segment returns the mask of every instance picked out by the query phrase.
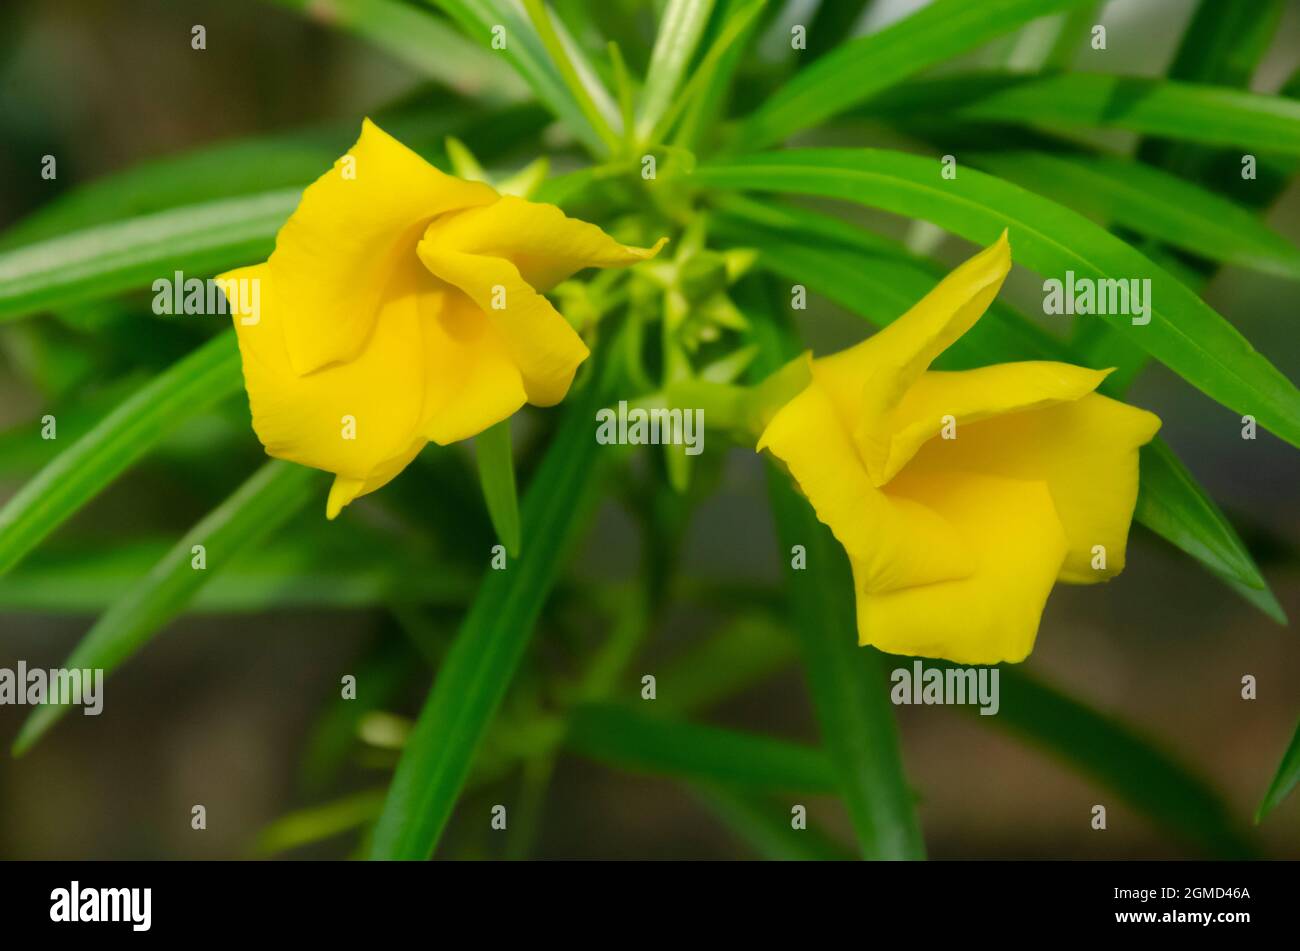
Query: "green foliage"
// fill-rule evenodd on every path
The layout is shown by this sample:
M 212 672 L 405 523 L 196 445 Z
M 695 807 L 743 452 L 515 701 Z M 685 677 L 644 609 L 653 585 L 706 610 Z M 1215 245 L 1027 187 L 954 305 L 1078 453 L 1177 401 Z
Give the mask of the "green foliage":
M 512 570 L 492 571 L 484 581 L 439 672 L 395 774 L 383 812 L 375 830 L 371 854 L 375 859 L 426 858 L 432 853 L 455 804 L 481 740 L 518 667 L 545 600 L 558 575 L 562 557 L 575 541 L 584 522 L 579 513 L 594 503 L 599 469 L 589 423 L 604 397 L 603 389 L 592 382 L 576 397 L 527 492 L 522 509 L 522 531 L 528 545 Z

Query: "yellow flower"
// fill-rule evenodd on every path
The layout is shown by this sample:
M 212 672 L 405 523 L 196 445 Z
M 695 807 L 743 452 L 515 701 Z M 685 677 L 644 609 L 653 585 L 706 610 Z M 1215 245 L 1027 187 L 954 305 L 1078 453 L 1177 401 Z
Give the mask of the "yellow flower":
M 491 186 L 445 175 L 366 119 L 356 145 L 304 192 L 299 206 L 280 231 L 268 261 L 222 274 L 238 337 L 254 428 L 269 455 L 335 473 L 326 513 L 333 519 L 343 506 L 393 480 L 430 440 L 442 445 L 469 438 L 513 414 L 526 402 L 545 407 L 562 401 L 589 349 L 542 293 L 582 268 L 623 266 L 651 257 L 659 250 L 625 247 L 592 225 L 566 217 L 557 207 L 498 194 Z
M 1011 265 L 1006 232 L 997 242 L 957 268 L 900 319 L 857 346 L 811 363 L 811 382 L 773 416 L 757 444 L 779 457 L 848 554 L 853 569 L 859 641 L 889 652 L 942 658 L 971 665 L 1023 660 L 1032 649 L 1046 599 L 1055 581 L 1092 584 L 1120 573 L 1138 488 L 1138 448 L 1152 439 L 1161 422 L 1154 415 L 1092 392 L 1108 373 L 1055 362 L 1009 363 L 960 372 L 928 371 L 929 363 L 975 324 L 996 295 Z

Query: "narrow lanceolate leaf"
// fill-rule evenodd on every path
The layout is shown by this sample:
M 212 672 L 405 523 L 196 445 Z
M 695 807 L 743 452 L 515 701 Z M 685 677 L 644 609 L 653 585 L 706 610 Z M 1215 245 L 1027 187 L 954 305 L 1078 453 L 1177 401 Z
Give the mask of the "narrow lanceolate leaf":
M 51 202 L 3 235 L 0 249 L 0 321 L 47 309 L 108 297 L 184 271 L 185 277 L 200 277 L 266 257 L 273 247 L 275 234 L 295 207 L 302 190 L 356 140 L 358 122 L 346 126 L 228 143 L 157 161 L 91 183 Z M 455 133 L 475 143 L 477 156 L 487 160 L 542 128 L 547 115 L 534 105 L 520 105 L 459 120 L 429 109 L 386 113 L 378 117 L 386 129 L 426 157 L 439 162 L 446 135 Z
M 713 7 L 713 0 L 669 0 L 661 19 L 648 70 L 636 121 L 636 135 L 644 142 L 667 111 L 671 104 L 702 35 Z
M 439 672 L 398 765 L 383 812 L 374 832 L 371 856 L 380 859 L 423 859 L 431 856 L 463 786 L 475 754 L 519 664 L 545 600 L 559 572 L 565 554 L 576 539 L 594 500 L 593 488 L 599 469 L 591 421 L 602 402 L 598 386 L 590 384 L 574 403 L 524 496 L 522 529 L 529 542 L 528 550 L 501 570 L 490 570 Z
M 1285 0 L 1260 0 L 1252 4 L 1203 2 L 1199 4 L 1166 74 L 1168 79 L 1247 89 L 1254 72 L 1269 46 L 1285 5 Z M 1164 167 L 1188 179 L 1196 179 L 1210 159 L 1210 154 L 1180 143 L 1164 142 L 1142 142 L 1137 155 L 1143 162 Z
M 342 543 L 315 533 L 299 542 L 260 546 L 257 551 L 243 553 L 206 584 L 189 605 L 190 613 L 251 613 L 298 608 L 315 610 L 375 608 L 407 603 L 462 607 L 473 593 L 474 579 L 455 566 L 426 559 L 386 538 L 373 540 L 347 536 Z M 171 540 L 148 538 L 101 549 L 67 543 L 56 550 L 38 549 L 0 579 L 0 612 L 36 612 L 54 615 L 95 615 L 108 609 L 134 580 L 148 571 L 171 548 Z
M 523 5 L 542 45 L 567 87 L 575 103 L 610 151 L 616 150 L 620 144 L 619 135 L 615 128 L 614 116 L 609 95 L 594 72 L 586 63 L 579 48 L 563 30 L 563 25 L 552 20 L 544 0 L 523 0 Z M 604 112 L 598 102 L 605 106 Z
M 1065 13 L 1031 22 L 1020 30 L 1006 54 L 1005 61 L 1006 68 L 1026 72 L 1037 72 L 1045 69 L 1067 67 L 1073 59 L 1075 54 L 1090 36 L 1090 27 L 1098 21 L 1099 0 L 1092 0 Z
M 507 419 L 487 429 L 475 438 L 475 449 L 480 483 L 493 527 L 510 557 L 517 557 L 520 553 L 521 533 L 510 432 L 510 423 Z
M 900 245 L 838 219 L 801 208 L 736 197 L 720 203 L 721 215 L 714 218 L 713 233 L 740 246 L 759 249 L 761 267 L 829 298 L 878 326 L 885 326 L 928 292 L 946 272 L 939 264 L 914 256 Z M 1142 489 L 1134 518 L 1200 562 L 1240 595 L 1279 623 L 1286 623 L 1285 615 L 1243 543 L 1214 503 L 1163 442 L 1158 440 L 1143 450 L 1141 471 Z M 943 356 L 953 360 L 946 368 L 966 368 L 1016 360 L 1056 360 L 1099 368 L 1125 365 L 1114 347 L 1090 346 L 1080 339 L 1068 347 L 996 300 L 985 316 Z M 1126 359 L 1132 337 L 1109 331 L 1099 337 L 1120 344 L 1120 356 Z
M 146 287 L 159 278 L 170 278 L 177 269 L 191 275 L 212 273 L 269 255 L 276 231 L 296 206 L 302 190 L 295 188 L 256 195 L 186 206 L 87 229 L 0 253 L 0 320 L 10 319 L 38 311 L 103 297 L 135 287 Z
M 71 233 L 184 206 L 200 206 L 215 200 L 262 195 L 283 189 L 305 188 L 357 140 L 360 116 L 323 125 L 273 135 L 220 142 L 191 151 L 148 161 L 77 187 L 47 203 L 0 235 L 0 249 L 6 250 Z M 500 156 L 524 139 L 539 133 L 551 119 L 537 104 L 522 104 L 501 109 L 471 111 L 471 106 L 439 89 L 436 93 L 397 108 L 380 110 L 372 116 L 381 127 L 433 163 L 443 163 L 443 145 L 448 134 L 473 143 L 476 155 L 484 162 Z
M 880 91 L 932 65 L 974 48 L 993 38 L 1012 31 L 1029 20 L 1080 5 L 1084 0 L 937 0 L 878 33 L 846 41 L 799 73 L 741 125 L 735 143 L 750 148 L 772 144 L 863 102 Z
M 1194 80 L 1240 87 L 1246 86 L 1270 43 L 1285 5 L 1285 0 L 1258 0 L 1249 4 L 1201 1 L 1185 33 L 1167 75 L 1172 80 Z
M 793 623 L 798 636 L 805 671 L 824 746 L 834 768 L 838 787 L 850 816 L 863 858 L 923 859 L 924 845 L 901 761 L 899 741 L 878 651 L 858 646 L 853 583 L 846 555 L 806 502 L 793 488 L 787 475 L 769 466 L 769 489 L 786 576 Z M 773 372 L 799 351 L 790 331 L 768 323 L 757 328 L 762 352 L 758 371 Z M 803 570 L 794 570 L 788 555 L 800 545 L 807 562 Z
M 956 118 L 1012 122 L 1057 127 L 1121 128 L 1156 137 L 1234 147 L 1242 152 L 1300 155 L 1300 101 L 1206 85 L 1096 73 L 1069 73 L 1040 76 L 1001 72 L 975 72 L 913 82 L 882 95 L 862 109 L 863 114 L 879 117 L 923 115 L 942 111 Z
M 111 672 L 139 649 L 164 626 L 182 612 L 200 588 L 240 551 L 259 542 L 295 514 L 309 501 L 320 502 L 321 475 L 318 471 L 274 460 L 264 465 L 225 501 L 194 526 L 145 576 L 137 581 L 90 630 L 63 665 L 69 669 L 100 669 Z M 24 752 L 69 708 L 49 703 L 38 708 L 25 723 L 14 745 L 15 755 Z
M 1158 825 L 1211 855 L 1224 858 L 1249 858 L 1254 848 L 1236 826 L 1225 803 L 1202 779 L 1122 724 L 1099 713 L 1027 675 L 1016 666 L 1000 666 L 1000 709 L 996 716 L 975 716 L 991 726 L 1007 729 L 1041 747 L 1123 799 Z
M 1072 208 L 1208 258 L 1292 278 L 1300 278 L 1300 249 L 1270 228 L 1251 211 L 1183 179 L 1148 165 L 1111 157 L 1054 155 L 1038 151 L 974 153 L 966 157 L 972 164 Z
M 883 328 L 921 299 L 948 271 L 941 264 L 911 254 L 903 245 L 828 215 L 774 202 L 729 196 L 720 203 L 721 214 L 713 219 L 712 233 L 728 242 L 760 251 L 760 265 L 798 285 L 821 294 Z M 943 369 L 969 368 L 1010 360 L 1066 360 L 1067 351 L 1063 343 L 1002 302 L 994 301 L 984 318 L 940 357 Z
M 587 117 L 549 56 L 540 36 L 515 4 L 499 0 L 425 0 L 446 12 L 470 38 L 491 50 L 516 70 L 543 104 L 562 120 L 569 131 L 592 151 L 600 153 L 606 148 L 600 134 Z M 593 102 L 609 124 L 617 124 L 619 120 L 616 107 L 605 93 Z M 592 71 L 571 44 L 567 44 L 571 64 L 580 76 L 590 76 Z M 591 92 L 601 92 L 593 86 Z
M 924 846 L 902 765 L 896 726 L 888 699 L 884 671 L 876 650 L 858 646 L 852 579 L 845 554 L 805 501 L 790 487 L 788 475 L 769 469 L 769 485 L 782 553 L 790 553 L 797 544 L 806 552 L 807 568 L 787 573 L 795 625 L 801 643 L 804 666 L 824 744 L 830 756 L 864 859 L 923 859 Z
M 1134 517 L 1180 549 L 1216 571 L 1253 589 L 1265 589 L 1266 585 L 1244 544 L 1223 514 L 1164 442 L 1158 439 L 1142 448 L 1140 461 L 1141 483 Z
M 1300 391 L 1226 321 L 1187 287 L 1123 241 L 1076 212 L 999 179 L 965 168 L 953 180 L 939 179 L 937 162 L 920 156 L 875 149 L 807 149 L 749 156 L 696 169 L 691 178 L 716 187 L 804 193 L 843 199 L 927 220 L 979 244 L 990 244 L 1007 228 L 1015 261 L 1051 279 L 1066 283 L 1070 275 L 1092 281 L 1150 281 L 1140 314 L 1078 317 L 1072 319 L 1107 319 L 1133 341 L 1206 394 L 1243 415 L 1250 414 L 1278 436 L 1300 447 Z
M 820 0 L 812 21 L 808 26 L 806 52 L 797 60 L 800 66 L 805 67 L 852 37 L 857 23 L 861 20 L 869 0 Z
M 223 333 L 178 362 L 132 395 L 89 432 L 58 455 L 0 509 L 0 575 L 7 570 L 161 439 L 186 421 L 241 389 L 240 359 L 233 333 Z
M 708 49 L 693 68 L 691 78 L 682 88 L 674 105 L 662 117 L 650 137 L 651 142 L 658 142 L 662 133 L 676 126 L 672 144 L 695 152 L 701 135 L 714 123 L 723 108 L 736 71 L 745 55 L 758 27 L 765 0 L 731 0 L 717 18 L 722 24 L 710 40 Z
M 1257 823 L 1285 799 L 1300 781 L 1300 723 L 1298 723 L 1293 737 L 1279 765 L 1278 770 L 1257 811 L 1255 819 Z
M 424 11 L 396 0 L 272 0 L 280 5 L 290 7 L 331 27 L 345 29 L 365 38 L 418 72 L 466 95 L 483 97 L 489 100 L 517 100 L 527 94 L 527 87 L 517 75 L 501 68 L 496 54 L 469 40 L 430 11 Z
M 280 817 L 268 825 L 258 835 L 251 849 L 256 856 L 269 856 L 329 839 L 360 827 L 373 820 L 378 814 L 383 803 L 384 789 L 375 789 L 352 794 L 332 802 L 296 811 Z
M 574 709 L 564 744 L 572 753 L 629 771 L 697 780 L 727 785 L 805 792 L 835 792 L 835 773 L 826 757 L 819 750 L 771 737 L 642 714 L 611 704 L 590 704 Z

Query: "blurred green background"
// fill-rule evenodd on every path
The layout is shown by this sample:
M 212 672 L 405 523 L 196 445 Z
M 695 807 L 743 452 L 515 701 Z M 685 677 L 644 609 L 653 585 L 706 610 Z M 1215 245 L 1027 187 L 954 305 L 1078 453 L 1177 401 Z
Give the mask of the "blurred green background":
M 318 715 L 376 640 L 393 635 L 382 612 L 362 609 L 184 617 L 108 681 L 103 717 L 69 716 L 23 759 L 0 758 L 0 858 L 206 858 L 244 856 L 267 822 L 323 800 L 302 785 L 301 761 Z M 0 12 L 0 223 L 4 228 L 69 188 L 147 160 L 232 138 L 339 120 L 349 122 L 426 85 L 420 75 L 366 43 L 276 6 L 249 0 L 9 1 Z M 1149 532 L 1135 526 L 1126 572 L 1104 587 L 1058 587 L 1049 602 L 1029 669 L 1146 732 L 1221 790 L 1236 815 L 1251 816 L 1291 735 L 1300 705 L 1300 643 Z M 896 711 L 928 848 L 932 858 L 1162 858 L 1189 854 L 1159 830 L 1046 755 L 959 712 L 922 706 Z M 1237 416 L 1152 366 L 1128 396 L 1164 419 L 1162 434 L 1235 522 L 1292 619 L 1300 615 L 1300 456 L 1270 435 L 1243 442 Z M 630 776 L 564 755 L 543 806 L 533 855 L 556 858 L 738 858 L 752 855 L 699 799 L 667 780 Z M 128 549 L 141 540 L 172 538 L 207 511 L 218 470 L 237 461 L 250 470 L 261 453 L 238 401 L 177 435 L 63 528 L 43 550 Z M 89 309 L 80 328 L 47 318 L 0 327 L 0 430 L 32 421 L 60 394 L 86 392 L 133 370 L 158 370 L 188 350 L 205 328 L 154 320 L 125 365 L 54 356 L 42 342 L 50 332 L 73 342 L 109 317 Z M 717 488 L 686 528 L 684 576 L 776 586 L 780 567 L 758 458 L 735 449 L 722 467 Z M 1294 282 L 1227 267 L 1205 288 L 1206 299 L 1293 380 L 1300 378 L 1299 292 Z M 1193 7 L 1188 0 L 1105 3 L 1110 49 L 1078 67 L 1140 75 L 1162 74 Z M 817 732 L 796 666 L 710 713 L 710 721 L 815 742 Z M 11 610 L 0 613 L 0 665 L 58 666 L 87 629 L 92 615 Z M 636 572 L 638 538 L 624 510 L 607 503 L 581 550 L 576 575 L 615 584 Z M 439 855 L 499 856 L 502 847 L 478 816 L 515 796 L 514 779 L 500 779 L 466 794 Z M 651 663 L 713 630 L 726 618 L 681 603 L 668 609 L 652 632 Z M 1290 4 L 1252 88 L 1274 92 L 1300 63 L 1300 4 Z M 861 339 L 863 322 L 814 297 L 804 330 L 819 351 Z M 1300 857 L 1300 796 L 1293 796 L 1256 831 L 1261 848 L 1270 857 Z M 563 657 L 574 635 L 564 628 L 600 623 L 579 603 L 550 613 L 531 649 Z M 392 755 L 376 749 L 348 766 L 344 790 L 382 786 Z M 1294 180 L 1267 220 L 1292 241 L 1300 241 L 1300 191 Z M 393 485 L 416 505 L 438 507 L 426 468 L 416 466 Z M 831 798 L 801 798 L 825 829 L 849 842 L 848 821 Z M 1032 314 L 1042 309 L 1034 276 L 1017 271 L 1004 293 Z M 346 835 L 289 854 L 343 858 L 356 844 Z M 874 4 L 866 27 L 875 28 L 919 3 Z M 0 706 L 0 738 L 12 739 L 28 710 Z M 290 529 L 329 539 L 315 506 Z M 36 172 L 44 153 L 58 156 L 58 179 L 44 182 Z M 948 238 L 937 254 L 955 264 L 971 246 Z M 439 636 L 450 637 L 458 615 L 451 609 L 433 616 Z M 1088 827 L 1093 803 L 1108 805 L 1108 831 Z M 1259 678 L 1258 700 L 1239 698 L 1244 674 Z M 207 831 L 190 830 L 190 808 L 207 806 Z M 207 27 L 207 50 L 190 49 L 191 25 Z M 0 475 L 0 499 L 22 484 L 7 468 Z M 444 451 L 449 466 L 465 468 L 469 455 L 460 447 Z M 777 24 L 799 22 L 799 3 L 781 12 Z M 420 698 L 416 691 L 394 706 L 410 715 Z M 904 237 L 906 224 L 882 217 L 883 226 Z M 130 303 L 147 314 L 147 296 Z

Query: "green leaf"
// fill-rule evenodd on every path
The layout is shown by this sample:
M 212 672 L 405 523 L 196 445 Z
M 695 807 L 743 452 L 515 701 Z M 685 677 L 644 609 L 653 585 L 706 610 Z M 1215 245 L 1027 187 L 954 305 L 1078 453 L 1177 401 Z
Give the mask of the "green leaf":
M 221 199 L 264 195 L 290 188 L 301 189 L 332 162 L 348 144 L 347 133 L 340 129 L 338 135 L 298 133 L 221 143 L 203 149 L 144 163 L 80 186 L 46 204 L 4 233 L 0 246 L 6 250 L 105 225 L 114 224 L 182 206 L 199 206 Z M 356 127 L 349 129 L 355 139 Z
M 1244 858 L 1253 854 L 1253 846 L 1236 827 L 1224 802 L 1203 780 L 1129 728 L 1089 708 L 1049 686 L 1037 681 L 1019 668 L 1003 665 L 1000 669 L 1000 708 L 997 716 L 973 716 L 987 725 L 1007 729 L 1039 746 L 1119 796 L 1144 815 L 1182 839 L 1217 857 Z
M 549 55 L 541 37 L 515 5 L 497 0 L 425 0 L 443 9 L 470 38 L 491 49 L 496 28 L 504 28 L 506 48 L 492 52 L 518 71 L 542 103 L 563 121 L 568 131 L 593 152 L 601 155 L 608 145 L 587 116 Z M 594 104 L 608 126 L 613 127 L 619 122 L 617 108 L 597 83 L 586 81 L 594 75 L 571 40 L 565 42 L 566 56 L 575 71 L 584 81 Z
M 874 649 L 858 647 L 851 578 L 847 559 L 831 535 L 792 488 L 786 475 L 769 467 L 769 485 L 782 552 L 790 552 L 796 544 L 805 547 L 808 568 L 788 573 L 796 630 L 800 638 L 805 670 L 822 735 L 857 836 L 864 859 L 923 859 L 924 845 L 901 763 L 898 738 L 879 655 Z
M 242 385 L 239 356 L 233 333 L 225 332 L 194 351 L 129 397 L 93 429 L 50 462 L 0 509 L 0 576 L 28 552 L 166 435 L 215 403 L 239 391 Z
M 0 248 L 6 249 L 183 206 L 196 206 L 220 199 L 255 196 L 290 188 L 302 189 L 324 172 L 358 137 L 360 117 L 275 135 L 222 142 L 184 153 L 148 161 L 82 185 L 44 205 L 0 236 Z M 431 162 L 441 163 L 444 139 L 453 134 L 474 144 L 477 155 L 486 160 L 500 156 L 542 129 L 551 118 L 534 104 L 466 113 L 467 105 L 441 88 L 434 93 L 374 114 L 375 122 Z
M 735 75 L 760 27 L 767 0 L 724 0 L 725 5 L 713 19 L 720 25 L 710 41 L 709 48 L 699 63 L 670 113 L 660 122 L 663 129 L 671 128 L 676 113 L 682 116 L 673 138 L 673 145 L 694 153 L 705 131 L 712 131 L 724 109 Z
M 853 32 L 868 6 L 869 0 L 820 0 L 807 32 L 807 49 L 799 59 L 801 67 L 805 67 L 815 60 L 832 51 L 841 44 L 852 38 Z
M 1164 442 L 1158 439 L 1142 448 L 1140 460 L 1141 484 L 1134 517 L 1185 552 L 1215 571 L 1255 589 L 1266 589 L 1266 583 L 1241 540 L 1223 514 Z
M 1074 209 L 1216 261 L 1221 261 L 1291 278 L 1300 278 L 1300 249 L 1263 223 L 1252 211 L 1160 169 L 1126 160 L 1099 156 L 1068 156 L 1026 151 L 967 154 L 970 163 Z
M 880 118 L 945 113 L 954 118 L 1022 123 L 1055 127 L 1119 128 L 1158 137 L 1232 147 L 1242 152 L 1300 155 L 1300 101 L 1207 85 L 1095 73 L 1068 73 L 1037 76 L 1003 72 L 972 72 L 913 82 L 888 92 L 867 105 L 860 114 Z
M 732 785 L 794 791 L 834 792 L 835 776 L 830 764 L 819 750 L 766 736 L 641 714 L 614 704 L 586 704 L 573 709 L 564 745 L 572 752 L 628 771 Z
M 714 4 L 712 0 L 669 0 L 661 18 L 649 65 L 636 119 L 636 134 L 638 141 L 652 144 L 650 136 L 670 107 L 686 70 L 700 41 Z
M 543 0 L 523 0 L 523 4 L 542 44 L 585 118 L 603 141 L 607 152 L 616 152 L 620 146 L 620 137 L 615 128 L 614 115 L 621 117 L 621 113 L 613 113 L 609 95 L 594 72 L 581 58 L 581 51 L 552 20 Z M 603 112 L 598 102 L 606 108 Z
M 751 149 L 773 144 L 863 102 L 890 85 L 1011 31 L 1029 20 L 1078 6 L 1083 0 L 937 0 L 917 12 L 876 33 L 849 40 L 804 69 L 766 101 L 762 107 L 745 120 L 735 136 L 736 145 Z
M 1273 593 L 1269 588 L 1258 589 L 1244 584 L 1235 578 L 1211 568 L 1211 573 L 1245 600 L 1278 624 L 1284 626 L 1288 625 L 1288 617 Z
M 509 563 L 506 570 L 490 570 L 433 685 L 396 770 L 383 813 L 375 829 L 371 857 L 379 859 L 423 859 L 431 856 L 462 788 L 476 752 L 520 662 L 544 602 L 558 574 L 566 551 L 573 545 L 595 500 L 593 489 L 600 469 L 590 422 L 602 399 L 601 387 L 589 382 L 580 396 L 570 396 L 571 405 L 527 491 L 522 510 L 522 530 L 530 541 L 529 552 Z
M 893 321 L 929 292 L 948 270 L 939 263 L 911 255 L 901 244 L 856 227 L 841 219 L 789 205 L 729 196 L 718 202 L 721 214 L 713 219 L 712 232 L 737 246 L 758 249 L 763 268 L 814 290 L 882 327 Z M 1066 346 L 1003 302 L 994 300 L 985 317 L 942 356 L 940 363 L 946 369 L 975 367 L 1008 360 L 1066 360 Z
M 335 147 L 333 135 L 320 141 L 249 141 L 153 163 L 148 168 L 91 184 L 18 226 L 20 236 L 78 229 L 0 252 L 0 321 L 143 287 L 178 270 L 193 278 L 265 258 L 273 248 L 277 231 L 297 205 L 303 187 L 328 167 L 356 136 L 353 126 Z M 487 114 L 478 155 L 491 155 L 539 128 L 536 109 L 521 107 Z M 478 124 L 431 122 L 426 114 L 419 126 L 412 126 L 410 114 L 403 114 L 388 130 L 415 145 L 440 152 L 446 134 L 463 126 L 472 136 Z M 300 180 L 295 187 L 247 192 L 264 172 L 269 181 Z M 230 193 L 232 197 L 179 204 L 189 193 L 202 197 Z M 425 137 L 431 127 L 438 131 L 436 143 Z M 160 182 L 156 193 L 149 188 L 153 181 Z M 113 220 L 124 211 L 132 217 Z M 101 222 L 85 228 L 85 221 Z
M 1262 0 L 1254 4 L 1200 2 L 1166 74 L 1169 79 L 1245 89 L 1269 46 L 1284 7 L 1284 0 Z M 1173 142 L 1142 142 L 1137 153 L 1141 161 L 1161 166 L 1188 180 L 1200 179 L 1213 154 L 1203 150 Z
M 481 486 L 492 524 L 509 557 L 518 558 L 521 546 L 520 520 L 510 433 L 510 420 L 506 419 L 482 432 L 475 439 L 476 458 Z
M 1278 769 L 1256 813 L 1255 822 L 1260 822 L 1265 815 L 1281 803 L 1290 793 L 1300 781 L 1300 722 L 1298 722 L 1291 741 L 1279 764 Z
M 332 802 L 296 811 L 280 817 L 268 825 L 259 833 L 253 847 L 253 853 L 258 856 L 270 856 L 329 839 L 360 827 L 374 820 L 382 807 L 384 792 L 381 788 L 355 793 Z
M 528 94 L 527 86 L 513 73 L 501 69 L 497 54 L 472 43 L 438 17 L 395 0 L 271 0 L 279 5 L 289 7 L 334 29 L 345 29 L 365 38 L 421 74 L 465 95 L 500 101 L 515 101 Z
M 1124 318 L 1110 318 L 1116 328 L 1203 392 L 1239 413 L 1253 415 L 1266 427 L 1291 444 L 1300 446 L 1300 391 L 1229 324 L 1193 292 L 1133 248 L 1079 214 L 1001 180 L 970 169 L 962 169 L 955 180 L 940 180 L 935 160 L 886 150 L 806 149 L 745 157 L 696 169 L 691 179 L 715 187 L 795 192 L 849 200 L 930 221 L 979 244 L 990 244 L 1007 228 L 1015 260 L 1042 274 L 1064 280 L 1067 270 L 1088 279 L 1150 279 L 1150 324 L 1134 326 Z
M 1090 27 L 1099 21 L 1098 0 L 1093 0 L 1065 13 L 1031 22 L 1021 29 L 1007 53 L 1005 62 L 1006 68 L 1027 72 L 1069 66 L 1081 46 L 1090 35 Z
M 768 482 L 781 553 L 790 553 L 797 544 L 805 550 L 806 569 L 794 570 L 789 555 L 783 554 L 793 623 L 821 733 L 864 858 L 913 859 L 924 858 L 924 845 L 901 762 L 897 731 L 878 652 L 858 646 L 853 587 L 847 558 L 827 528 L 819 522 L 806 501 L 794 491 L 787 476 L 768 465 Z M 762 364 L 755 371 L 773 372 L 799 352 L 789 331 L 767 322 L 757 325 Z
M 696 796 L 762 858 L 774 861 L 841 861 L 851 857 L 844 850 L 811 827 L 796 830 L 792 828 L 789 808 L 784 804 L 778 806 L 768 798 L 721 785 L 698 783 L 691 787 Z
M 758 15 L 763 8 L 764 0 L 739 0 L 734 6 L 729 2 L 721 20 L 721 28 L 711 40 L 707 51 L 693 68 L 691 77 L 677 96 L 675 103 L 663 115 L 648 136 L 649 142 L 656 143 L 677 124 L 679 117 L 686 116 L 674 139 L 674 147 L 692 151 L 705 123 L 715 117 L 723 105 L 725 95 L 735 71 L 758 22 Z
M 145 645 L 152 636 L 183 611 L 200 588 L 241 550 L 253 546 L 295 515 L 310 500 L 317 499 L 322 477 L 319 471 L 273 460 L 263 466 L 220 505 L 198 523 L 143 577 L 127 590 L 87 633 L 63 666 L 67 668 L 102 669 L 106 675 Z M 38 708 L 26 721 L 14 745 L 14 755 L 22 754 L 69 709 L 66 705 L 47 704 Z M 198 555 L 194 546 L 202 546 L 205 568 L 194 568 Z
M 135 373 L 92 388 L 79 387 L 72 398 L 58 399 L 47 411 L 56 418 L 58 439 L 42 439 L 41 433 L 45 426 L 40 417 L 26 420 L 0 433 L 0 479 L 16 481 L 29 477 L 61 452 L 60 442 L 66 443 L 87 433 L 115 406 L 141 384 Z
M 238 555 L 204 586 L 188 607 L 193 614 L 239 614 L 298 608 L 316 610 L 373 608 L 397 604 L 424 604 L 452 607 L 467 603 L 476 580 L 456 566 L 417 556 L 390 538 L 367 539 L 334 531 L 267 545 Z M 105 550 L 68 541 L 54 550 L 51 544 L 28 555 L 22 563 L 0 578 L 0 611 L 41 613 L 53 615 L 94 615 L 108 609 L 128 586 L 163 557 L 173 541 L 149 538 L 118 543 Z
M 1245 87 L 1270 43 L 1285 5 L 1284 0 L 1257 0 L 1252 4 L 1226 3 L 1201 0 L 1181 42 L 1167 74 L 1171 80 L 1196 80 L 1221 85 Z
M 92 228 L 0 253 L 0 320 L 98 298 L 145 285 L 176 270 L 192 275 L 214 273 L 232 266 L 265 258 L 273 248 L 275 232 L 297 205 L 302 190 L 295 188 L 177 208 Z

